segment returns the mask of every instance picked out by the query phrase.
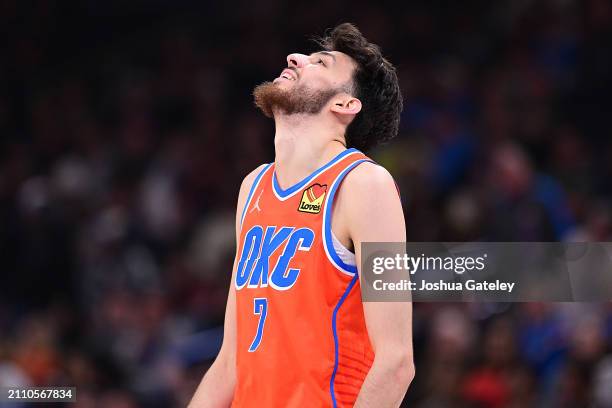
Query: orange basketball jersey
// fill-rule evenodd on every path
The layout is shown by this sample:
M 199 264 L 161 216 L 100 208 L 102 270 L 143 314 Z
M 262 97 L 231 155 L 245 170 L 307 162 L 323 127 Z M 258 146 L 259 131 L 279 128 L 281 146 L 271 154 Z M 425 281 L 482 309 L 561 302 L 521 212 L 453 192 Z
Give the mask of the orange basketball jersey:
M 345 176 L 360 163 L 371 160 L 356 149 L 347 149 L 302 181 L 283 191 L 277 181 L 273 163 L 265 166 L 255 179 L 242 212 L 235 281 L 237 325 L 237 380 L 233 407 L 348 407 L 353 405 L 373 361 L 374 356 L 365 325 L 357 268 L 336 252 L 331 227 L 332 204 Z

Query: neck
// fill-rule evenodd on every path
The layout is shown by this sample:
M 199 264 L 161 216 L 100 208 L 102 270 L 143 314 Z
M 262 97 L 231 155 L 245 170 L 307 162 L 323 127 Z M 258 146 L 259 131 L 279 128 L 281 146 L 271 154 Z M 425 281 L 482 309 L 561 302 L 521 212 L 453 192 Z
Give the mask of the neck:
M 304 114 L 284 115 L 275 113 L 275 170 L 278 182 L 282 188 L 286 188 L 300 181 L 341 152 L 346 149 L 343 134 L 344 130 L 331 121 L 327 121 L 319 115 L 308 115 Z

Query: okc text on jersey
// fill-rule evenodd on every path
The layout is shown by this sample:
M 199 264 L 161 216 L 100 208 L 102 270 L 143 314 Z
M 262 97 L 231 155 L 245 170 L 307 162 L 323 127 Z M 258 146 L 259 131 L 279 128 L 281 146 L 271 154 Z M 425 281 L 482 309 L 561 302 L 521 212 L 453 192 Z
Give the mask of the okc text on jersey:
M 264 287 L 270 286 L 277 290 L 288 290 L 296 283 L 301 269 L 291 267 L 291 261 L 298 251 L 309 251 L 313 245 L 315 234 L 311 229 L 304 227 L 300 228 L 283 226 L 284 227 L 268 226 L 264 229 L 261 225 L 254 225 L 245 235 L 240 258 L 238 263 L 235 284 L 236 289 Z M 270 256 L 284 246 L 284 248 L 273 269 L 270 272 Z

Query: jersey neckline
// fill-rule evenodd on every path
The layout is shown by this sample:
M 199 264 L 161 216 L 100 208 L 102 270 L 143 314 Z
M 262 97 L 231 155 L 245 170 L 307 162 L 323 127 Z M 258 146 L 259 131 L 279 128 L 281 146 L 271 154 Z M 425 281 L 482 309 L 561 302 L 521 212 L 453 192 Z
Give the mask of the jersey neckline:
M 281 200 L 285 200 L 299 191 L 308 183 L 320 174 L 348 155 L 359 152 L 360 151 L 354 148 L 349 148 L 339 153 L 328 162 L 314 171 L 302 180 L 291 186 L 286 189 L 282 189 L 279 184 L 276 175 L 276 168 L 274 167 L 272 174 L 272 188 L 277 198 Z

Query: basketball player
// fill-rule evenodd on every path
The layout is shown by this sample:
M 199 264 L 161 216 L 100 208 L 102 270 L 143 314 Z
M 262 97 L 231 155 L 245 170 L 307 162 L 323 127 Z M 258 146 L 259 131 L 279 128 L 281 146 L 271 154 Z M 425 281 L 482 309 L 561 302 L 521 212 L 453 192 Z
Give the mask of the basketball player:
M 261 84 L 254 89 L 255 104 L 275 122 L 275 162 L 258 167 L 244 179 L 239 194 L 236 222 L 237 252 L 226 312 L 223 345 L 217 358 L 202 380 L 189 407 L 395 407 L 400 404 L 414 375 L 412 348 L 410 303 L 365 303 L 361 300 L 359 276 L 361 242 L 405 241 L 405 223 L 398 193 L 391 175 L 360 152 L 397 135 L 402 100 L 394 67 L 384 58 L 376 45 L 369 43 L 352 24 L 341 24 L 320 41 L 321 50 L 310 55 L 292 54 L 287 57 L 288 65 L 274 81 Z

